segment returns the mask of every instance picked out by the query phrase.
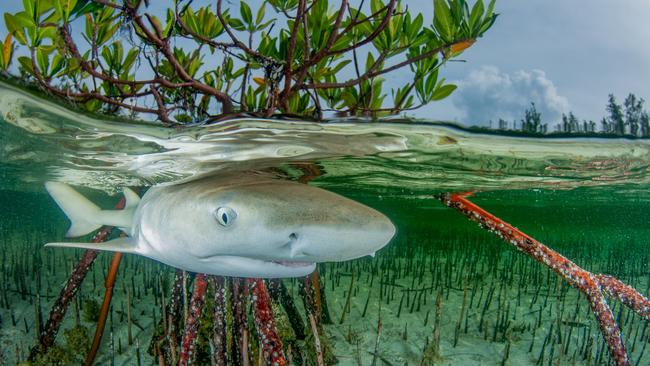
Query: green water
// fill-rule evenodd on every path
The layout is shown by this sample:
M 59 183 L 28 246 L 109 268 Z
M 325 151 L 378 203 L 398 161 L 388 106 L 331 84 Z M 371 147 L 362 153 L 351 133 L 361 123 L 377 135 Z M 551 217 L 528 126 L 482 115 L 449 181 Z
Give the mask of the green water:
M 585 299 L 548 270 L 435 200 L 378 197 L 367 192 L 338 190 L 343 194 L 379 209 L 390 217 L 399 228 L 398 237 L 374 258 L 320 265 L 331 322 L 324 327 L 333 354 L 341 365 L 371 365 L 377 349 L 376 364 L 420 365 L 425 346 L 433 337 L 436 297 L 441 295 L 440 340 L 440 364 L 500 365 L 509 346 L 508 365 L 539 364 L 541 355 L 545 364 L 578 365 L 609 364 L 596 323 Z M 646 201 L 604 189 L 584 188 L 570 191 L 539 190 L 487 192 L 479 194 L 472 200 L 552 247 L 588 270 L 614 275 L 648 295 L 650 285 L 650 228 Z M 35 289 L 40 281 L 40 307 L 45 316 L 62 283 L 80 255 L 80 251 L 60 251 L 42 248 L 42 243 L 62 236 L 68 223 L 55 205 L 45 194 L 2 191 L 0 197 L 5 207 L 15 208 L 2 212 L 2 293 L 0 297 L 2 324 L 0 334 L 4 360 L 9 364 L 26 352 L 35 340 Z M 135 364 L 137 351 L 126 343 L 126 288 L 133 294 L 134 337 L 138 339 L 143 364 L 153 364 L 153 358 L 147 351 L 156 321 L 161 318 L 160 281 L 172 281 L 173 270 L 145 258 L 126 256 L 118 277 L 112 315 L 98 359 L 99 363 Z M 650 362 L 650 333 L 646 322 L 616 302 L 611 302 L 633 362 L 644 366 Z M 94 323 L 83 316 L 91 301 L 101 302 L 103 295 L 103 278 L 112 255 L 103 252 L 83 285 L 76 307 L 72 307 L 62 329 L 74 327 L 77 310 L 80 323 L 93 331 Z M 284 280 L 297 304 L 301 305 L 297 280 Z M 343 316 L 353 271 L 355 276 L 349 310 Z M 382 322 L 381 334 L 377 343 L 377 324 L 380 317 Z M 467 294 L 464 316 L 460 318 L 465 290 Z M 58 342 L 66 347 L 63 333 Z M 114 333 L 111 347 L 111 329 Z
M 391 284 L 381 312 L 385 335 L 380 341 L 381 354 L 392 364 L 419 364 L 427 339 L 432 339 L 434 301 L 439 292 L 443 296 L 441 316 L 441 364 L 497 365 L 502 364 L 506 346 L 510 344 L 509 364 L 608 364 L 607 356 L 598 359 L 596 348 L 602 345 L 597 326 L 585 300 L 548 270 L 455 212 L 434 201 L 389 200 L 375 204 L 390 215 L 400 227 L 399 238 L 376 258 L 378 265 L 370 261 L 360 265 L 356 298 L 348 319 L 353 319 L 352 334 L 361 327 L 359 346 L 348 340 L 349 325 L 332 326 L 345 355 L 355 354 L 348 364 L 357 364 L 357 353 L 365 365 L 373 359 L 367 352 L 374 349 L 379 308 L 379 286 L 373 285 L 365 321 L 358 319 L 367 300 L 369 266 L 379 265 L 379 277 Z M 572 259 L 587 270 L 615 275 L 648 295 L 650 283 L 649 250 L 650 239 L 646 202 L 631 200 L 591 201 L 590 196 L 602 197 L 615 192 L 606 190 L 581 189 L 573 191 L 504 191 L 479 194 L 472 200 Z M 647 341 L 646 322 L 615 302 L 613 311 L 622 327 L 626 345 L 633 350 L 630 358 L 641 366 L 650 362 L 642 353 Z M 330 282 L 338 275 L 345 276 L 332 291 L 337 304 L 334 319 L 339 319 L 354 263 L 333 265 Z M 468 295 L 464 319 L 459 319 L 466 287 Z M 402 293 L 418 293 L 414 306 L 414 297 L 402 299 Z M 588 356 L 589 336 L 593 341 L 593 356 Z M 491 302 L 486 306 L 486 295 L 494 290 Z M 430 311 L 428 326 L 423 324 Z M 417 290 L 426 289 L 421 298 Z M 460 332 L 455 334 L 460 320 Z M 640 340 L 645 332 L 646 341 Z
M 188 180 L 207 173 L 253 170 L 283 171 L 290 180 L 302 175 L 298 167 L 316 163 L 323 173 L 310 183 L 365 203 L 390 217 L 399 230 L 394 240 L 373 258 L 318 265 L 330 321 L 323 324 L 322 339 L 328 361 L 344 365 L 422 365 L 439 337 L 437 365 L 612 365 L 587 300 L 553 273 L 436 199 L 436 193 L 478 189 L 472 201 L 551 247 L 591 272 L 614 275 L 647 296 L 650 292 L 650 177 L 650 143 L 646 140 L 606 139 L 542 139 L 477 134 L 445 124 L 402 121 L 335 121 L 319 124 L 303 122 L 241 119 L 220 124 L 169 130 L 146 124 L 125 124 L 76 113 L 15 87 L 0 83 L 0 223 L 0 365 L 24 361 L 60 290 L 83 251 L 42 248 L 44 243 L 62 239 L 69 222 L 43 189 L 44 181 L 55 180 L 73 184 L 105 209 L 114 206 L 122 186 L 150 186 Z M 117 279 L 112 308 L 96 364 L 155 365 L 156 333 L 175 273 L 174 269 L 142 257 L 125 254 Z M 95 328 L 96 307 L 104 297 L 104 278 L 113 255 L 101 252 L 67 312 L 53 353 L 43 363 L 81 364 Z M 299 289 L 302 279 L 283 280 L 299 312 L 307 338 L 299 340 L 280 305 L 273 306 L 287 355 L 297 364 L 315 364 L 312 339 Z M 650 365 L 650 333 L 649 324 L 616 301 L 609 300 L 633 364 Z M 200 332 L 197 364 L 206 364 L 209 351 L 205 328 Z M 252 351 L 256 351 L 255 329 L 250 325 Z M 133 342 L 127 340 L 129 309 Z

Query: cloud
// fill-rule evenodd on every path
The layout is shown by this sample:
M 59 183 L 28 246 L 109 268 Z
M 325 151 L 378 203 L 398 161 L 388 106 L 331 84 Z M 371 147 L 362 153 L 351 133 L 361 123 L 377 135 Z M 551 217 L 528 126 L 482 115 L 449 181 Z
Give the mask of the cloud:
M 474 125 L 487 125 L 490 120 L 497 122 L 500 117 L 508 121 L 521 119 L 525 109 L 529 107 L 531 102 L 535 103 L 537 110 L 542 113 L 542 121 L 552 123 L 559 120 L 562 113 L 569 111 L 569 103 L 566 97 L 559 95 L 555 86 L 542 70 L 520 71 L 510 74 L 500 71 L 496 66 L 484 66 L 479 69 L 471 71 L 469 75 L 459 83 L 459 88 L 453 98 L 453 104 L 465 113 L 464 119 L 467 124 Z

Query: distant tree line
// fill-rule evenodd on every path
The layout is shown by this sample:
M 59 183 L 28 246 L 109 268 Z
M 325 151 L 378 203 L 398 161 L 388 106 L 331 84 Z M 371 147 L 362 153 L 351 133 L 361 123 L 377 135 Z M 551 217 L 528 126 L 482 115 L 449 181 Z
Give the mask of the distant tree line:
M 573 112 L 562 114 L 562 120 L 551 125 L 555 128 L 549 132 L 549 123 L 542 121 L 542 115 L 537 109 L 535 103 L 531 103 L 530 107 L 525 110 L 523 118 L 518 121 L 508 121 L 500 118 L 495 127 L 490 120 L 490 128 L 496 128 L 500 130 L 512 130 L 540 134 L 556 133 L 563 134 L 603 134 L 615 136 L 629 136 L 650 137 L 650 115 L 644 108 L 645 100 L 630 92 L 622 104 L 618 104 L 613 94 L 609 94 L 606 109 L 607 114 L 600 121 L 600 126 L 592 120 L 579 120 Z

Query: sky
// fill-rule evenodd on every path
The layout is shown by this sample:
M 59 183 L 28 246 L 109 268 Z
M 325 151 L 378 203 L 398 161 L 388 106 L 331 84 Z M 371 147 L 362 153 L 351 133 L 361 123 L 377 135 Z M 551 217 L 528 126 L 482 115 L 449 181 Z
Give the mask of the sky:
M 409 115 L 422 118 L 454 121 L 469 125 L 486 125 L 491 120 L 519 120 L 531 102 L 535 103 L 544 120 L 552 125 L 559 121 L 562 113 L 573 112 L 581 119 L 598 121 L 603 117 L 608 94 L 613 93 L 620 103 L 630 91 L 641 97 L 650 98 L 650 48 L 646 45 L 650 36 L 650 23 L 646 20 L 650 12 L 650 1 L 641 0 L 497 0 L 496 11 L 501 14 L 493 27 L 461 56 L 467 62 L 453 62 L 445 66 L 441 76 L 459 85 L 459 89 L 448 99 L 430 104 Z M 411 11 L 423 13 L 429 24 L 433 15 L 433 6 L 430 0 L 403 0 Z M 21 8 L 21 1 L 11 0 L 0 4 L 1 11 L 16 11 Z M 387 77 L 386 86 L 397 85 L 403 82 L 404 74 L 396 73 Z M 172 0 L 151 2 L 154 9 L 171 6 Z M 260 0 L 248 1 L 253 8 Z M 232 0 L 232 6 L 237 7 L 240 2 Z M 0 19 L 0 25 L 4 31 L 4 19 Z
M 497 0 L 497 12 L 501 14 L 492 29 L 462 56 L 467 62 L 447 65 L 445 72 L 447 79 L 458 83 L 459 88 L 448 100 L 426 106 L 414 114 L 420 117 L 446 119 L 472 125 L 480 125 L 490 120 L 522 118 L 524 109 L 533 101 L 542 113 L 542 119 L 552 124 L 559 121 L 563 112 L 572 111 L 581 119 L 590 119 L 598 122 L 605 114 L 605 106 L 608 94 L 613 93 L 620 103 L 630 91 L 643 98 L 650 98 L 650 48 L 647 43 L 650 38 L 650 22 L 646 21 L 650 13 L 650 1 L 640 0 Z M 426 13 L 431 11 L 427 2 L 412 1 L 410 7 Z

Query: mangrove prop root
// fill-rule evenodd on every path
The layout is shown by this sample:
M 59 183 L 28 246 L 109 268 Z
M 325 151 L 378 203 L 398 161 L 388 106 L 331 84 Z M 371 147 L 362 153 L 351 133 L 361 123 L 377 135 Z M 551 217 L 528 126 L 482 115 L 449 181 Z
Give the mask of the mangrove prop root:
M 269 294 L 274 301 L 282 305 L 287 315 L 288 319 L 297 339 L 300 340 L 304 340 L 306 335 L 305 332 L 305 324 L 300 313 L 293 300 L 293 298 L 284 284 L 281 279 L 274 279 L 269 281 Z
M 65 285 L 61 290 L 57 299 L 51 309 L 48 319 L 39 336 L 39 343 L 30 350 L 29 360 L 34 361 L 37 355 L 46 353 L 53 344 L 57 335 L 68 307 L 83 282 L 99 252 L 95 250 L 86 250 L 69 277 Z M 92 238 L 92 243 L 100 243 L 107 240 L 113 228 L 110 226 L 103 226 Z M 116 210 L 124 208 L 125 202 L 124 196 L 122 197 L 115 207 Z
M 299 287 L 303 300 L 305 310 L 307 314 L 313 314 L 317 324 L 320 327 L 322 319 L 322 309 L 321 300 L 320 281 L 317 273 L 318 269 L 316 269 L 313 273 L 303 278 L 301 282 L 299 282 Z
M 311 290 L 313 294 L 314 305 L 317 312 L 317 319 L 319 323 L 325 322 L 326 323 L 331 323 L 328 316 L 326 320 L 324 316 L 323 302 L 325 295 L 322 289 L 320 278 L 319 270 L 318 269 L 311 273 L 310 277 L 311 283 Z
M 246 299 L 247 295 L 241 279 L 237 278 L 229 278 L 230 301 L 231 311 L 233 318 L 233 325 L 231 328 L 233 342 L 229 342 L 231 346 L 230 351 L 233 366 L 250 365 L 252 361 L 249 357 L 247 337 L 246 320 L 246 316 L 245 312 L 246 306 Z
M 159 360 L 159 365 L 165 365 L 169 364 L 176 365 L 178 362 L 178 344 L 180 335 L 178 331 L 179 327 L 180 314 L 182 303 L 183 279 L 183 271 L 177 268 L 169 295 L 169 299 L 165 304 L 164 297 L 161 301 L 161 307 L 162 316 L 155 328 L 162 328 L 162 333 L 157 337 L 152 337 L 149 347 L 149 352 Z M 161 288 L 162 286 L 162 278 L 161 280 Z
M 107 317 L 109 312 L 114 286 L 122 254 L 119 252 L 115 252 L 105 281 L 105 290 L 104 299 L 101 307 L 98 321 L 92 345 L 90 350 L 86 357 L 84 364 L 86 366 L 92 366 L 100 345 Z
M 272 311 L 270 297 L 263 280 L 259 279 L 249 279 L 248 281 L 251 294 L 251 298 L 254 317 L 254 323 L 257 331 L 260 344 L 267 365 L 280 366 L 287 365 L 282 348 L 282 343 L 276 329 Z
M 489 231 L 551 269 L 573 286 L 585 294 L 598 321 L 601 332 L 606 342 L 612 360 L 619 366 L 630 365 L 628 355 L 621 338 L 621 333 L 602 291 L 619 300 L 624 304 L 649 321 L 650 302 L 633 288 L 610 276 L 596 275 L 584 270 L 573 262 L 507 223 L 493 215 L 466 199 L 472 193 L 445 194 L 440 197 L 441 201 L 448 206 L 454 208 Z
M 318 332 L 318 327 L 314 316 L 311 312 L 308 315 L 310 326 L 314 340 L 316 354 L 317 366 L 324 366 L 324 360 L 323 353 Z
M 178 365 L 185 366 L 192 364 L 192 362 L 195 352 L 196 341 L 198 333 L 199 322 L 204 304 L 208 282 L 204 274 L 197 274 L 195 278 L 193 291 L 187 319 L 185 325 Z
M 650 301 L 635 289 L 614 277 L 606 275 L 600 274 L 596 275 L 597 281 L 601 288 L 603 290 L 610 296 L 617 299 L 622 303 L 634 311 L 643 318 L 650 322 Z
M 212 276 L 208 278 L 214 289 L 214 307 L 213 311 L 214 317 L 211 342 L 213 352 L 211 356 L 212 361 L 212 365 L 219 366 L 227 366 L 227 352 L 226 321 L 226 294 L 225 281 L 224 277 L 216 276 Z
M 321 320 L 323 324 L 333 324 L 329 310 L 325 288 L 325 284 L 319 278 L 323 278 L 319 270 L 317 270 L 317 278 L 318 282 L 317 283 L 319 287 L 319 297 L 321 316 Z
M 32 348 L 30 352 L 29 360 L 34 361 L 37 355 L 46 353 L 49 348 L 54 344 L 55 339 L 68 307 L 78 290 L 82 282 L 98 254 L 98 251 L 92 250 L 86 250 L 79 262 L 73 270 L 65 285 L 62 289 L 59 296 L 53 306 L 50 312 L 49 317 L 39 337 L 39 344 Z
M 177 269 L 175 275 L 169 303 L 168 307 L 167 320 L 165 337 L 168 346 L 166 351 L 169 359 L 171 360 L 172 364 L 177 364 L 177 354 L 178 334 L 177 330 L 179 327 L 179 322 L 182 303 L 182 299 L 184 276 L 182 270 Z

